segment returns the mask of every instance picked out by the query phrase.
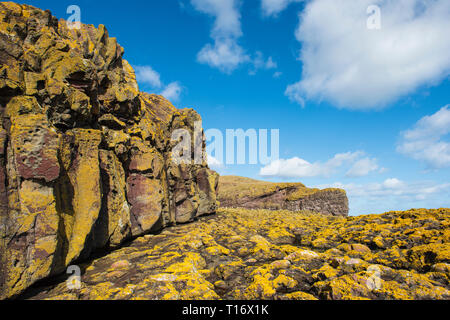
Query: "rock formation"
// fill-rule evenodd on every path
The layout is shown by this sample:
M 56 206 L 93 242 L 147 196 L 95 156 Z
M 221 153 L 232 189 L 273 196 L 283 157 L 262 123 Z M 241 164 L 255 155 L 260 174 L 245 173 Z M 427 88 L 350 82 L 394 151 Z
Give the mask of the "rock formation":
M 335 300 L 347 299 L 399 300 L 450 299 L 450 209 L 430 210 L 419 210 L 353 217 L 334 217 L 303 212 L 233 209 L 222 209 L 214 216 L 202 218 L 193 223 L 167 229 L 158 235 L 147 235 L 136 240 L 128 246 L 103 257 L 87 262 L 81 266 L 84 271 L 78 289 L 69 290 L 65 278 L 57 279 L 54 283 L 42 285 L 27 292 L 21 299 L 55 299 L 82 300 L 105 299 L 176 299 L 199 300 L 204 299 L 249 300 L 263 299 L 314 300 L 320 299 Z
M 192 109 L 179 110 L 161 96 L 151 95 L 139 91 L 134 72 L 129 63 L 122 58 L 124 51 L 108 33 L 104 26 L 81 25 L 81 29 L 73 29 L 63 20 L 58 20 L 47 11 L 3 1 L 0 6 L 0 106 L 1 110 L 0 149 L 0 298 L 15 296 L 38 280 L 63 272 L 67 266 L 75 261 L 89 257 L 96 250 L 120 246 L 124 241 L 173 224 L 188 222 L 199 216 L 214 213 L 217 207 L 216 194 L 218 175 L 208 169 L 207 164 L 175 164 L 171 159 L 171 151 L 178 141 L 171 141 L 171 132 L 182 128 L 193 132 L 195 123 L 202 118 Z
M 344 190 L 340 189 L 327 189 L 323 190 L 307 188 L 302 183 L 274 183 L 233 176 L 221 176 L 219 179 L 219 189 L 218 198 L 221 207 L 237 208 L 258 209 L 301 211 L 305 210 L 333 216 L 347 216 L 349 211 L 348 203 L 348 199 Z

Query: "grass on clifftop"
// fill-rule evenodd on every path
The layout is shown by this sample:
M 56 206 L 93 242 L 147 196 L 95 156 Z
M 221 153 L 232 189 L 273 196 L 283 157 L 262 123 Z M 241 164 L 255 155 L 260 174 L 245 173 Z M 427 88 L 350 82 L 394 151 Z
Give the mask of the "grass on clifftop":
M 361 299 L 388 300 L 433 299 L 450 299 L 450 209 L 418 210 L 352 217 L 332 217 L 302 212 L 233 209 L 220 209 L 217 215 L 203 218 L 196 222 L 167 229 L 158 235 L 149 235 L 136 240 L 128 246 L 84 265 L 80 290 L 69 290 L 64 280 L 47 288 L 38 288 L 29 297 L 33 299 L 136 299 L 193 300 L 211 299 L 240 300 L 275 299 L 304 300 L 327 299 L 334 300 Z
M 233 176 L 221 176 L 219 179 L 219 199 L 224 200 L 231 199 L 254 198 L 270 195 L 278 191 L 288 190 L 288 195 L 286 200 L 293 201 L 321 192 L 330 191 L 336 191 L 345 192 L 344 190 L 331 188 L 322 190 L 314 188 L 309 188 L 301 183 L 276 183 L 257 180 L 243 177 Z

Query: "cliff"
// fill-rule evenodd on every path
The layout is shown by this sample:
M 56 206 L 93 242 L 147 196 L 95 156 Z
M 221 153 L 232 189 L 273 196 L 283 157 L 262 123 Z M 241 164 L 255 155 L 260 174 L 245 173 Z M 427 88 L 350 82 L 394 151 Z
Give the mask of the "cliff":
M 304 185 L 300 183 L 274 183 L 255 180 L 247 178 L 232 176 L 221 176 L 219 179 L 219 189 L 218 197 L 221 207 L 256 209 L 284 210 L 297 211 L 312 211 L 326 215 L 339 216 L 347 216 L 349 211 L 348 204 L 348 199 L 344 190 L 340 189 L 327 189 L 321 190 L 308 188 Z
M 170 158 L 175 144 L 170 135 L 174 130 L 183 128 L 193 134 L 194 122 L 201 120 L 200 116 L 192 109 L 179 110 L 163 97 L 140 92 L 133 70 L 128 62 L 122 58 L 124 50 L 103 26 L 82 25 L 80 30 L 70 29 L 65 21 L 56 19 L 49 11 L 43 11 L 30 6 L 5 2 L 0 4 L 0 116 L 0 298 L 15 296 L 37 281 L 62 272 L 73 262 L 85 259 L 98 249 L 116 248 L 129 239 L 175 224 L 188 222 L 199 216 L 214 213 L 216 209 L 217 174 L 209 170 L 206 163 L 176 165 Z

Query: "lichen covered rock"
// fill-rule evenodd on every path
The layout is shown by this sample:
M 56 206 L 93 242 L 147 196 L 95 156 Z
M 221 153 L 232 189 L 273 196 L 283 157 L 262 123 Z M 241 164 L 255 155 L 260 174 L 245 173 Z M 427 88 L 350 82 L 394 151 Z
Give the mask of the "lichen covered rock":
M 312 211 L 326 215 L 337 216 L 347 216 L 349 212 L 348 200 L 345 190 L 333 188 L 323 190 L 312 188 L 308 188 L 304 185 L 300 183 L 274 183 L 234 176 L 221 176 L 219 180 L 219 190 L 218 199 L 222 207 L 237 208 L 278 210 L 303 211 Z
M 80 29 L 72 29 L 65 21 L 56 19 L 50 12 L 10 2 L 0 2 L 0 9 L 0 286 L 0 298 L 14 297 L 37 281 L 64 271 L 66 267 L 75 261 L 86 259 L 97 249 L 115 248 L 127 240 L 179 222 L 189 222 L 202 215 L 214 213 L 217 207 L 216 198 L 217 174 L 209 170 L 206 163 L 177 165 L 171 162 L 172 147 L 171 134 L 175 129 L 186 129 L 193 135 L 194 121 L 201 121 L 200 116 L 192 109 L 179 110 L 163 97 L 140 92 L 133 69 L 123 57 L 124 51 L 102 26 L 82 25 Z M 183 201 L 178 201 L 184 191 Z
M 322 299 L 333 300 L 355 300 L 359 299 L 390 300 L 450 299 L 450 224 L 450 209 L 414 210 L 356 217 L 334 217 L 305 212 L 231 209 L 220 209 L 217 215 L 203 218 L 191 224 L 177 226 L 164 230 L 160 235 L 148 235 L 137 239 L 128 246 L 98 259 L 87 262 L 81 266 L 84 271 L 79 290 L 68 290 L 65 277 L 58 279 L 52 284 L 34 288 L 21 297 L 25 299 L 147 299 L 190 300 L 213 299 L 245 300 L 251 299 L 312 300 Z M 383 234 L 387 247 L 382 249 L 372 240 Z

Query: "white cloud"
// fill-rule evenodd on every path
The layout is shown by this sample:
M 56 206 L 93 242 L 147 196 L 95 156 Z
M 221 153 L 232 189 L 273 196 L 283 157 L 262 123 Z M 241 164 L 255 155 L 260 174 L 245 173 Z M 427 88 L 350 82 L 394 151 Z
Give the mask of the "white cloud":
M 399 189 L 405 187 L 405 183 L 401 181 L 396 178 L 389 178 L 391 179 L 386 179 L 382 185 L 383 188 L 388 189 Z
M 254 58 L 251 60 L 252 68 L 249 72 L 249 74 L 253 75 L 257 73 L 258 70 L 266 70 L 277 69 L 278 66 L 276 62 L 274 61 L 272 57 L 270 57 L 266 59 L 265 58 L 262 52 L 258 51 L 257 51 Z
M 273 76 L 273 77 L 277 79 L 281 77 L 283 73 L 278 71 L 274 73 Z
M 259 174 L 262 176 L 274 176 L 287 178 L 300 177 L 311 177 L 316 176 L 321 174 L 321 173 L 317 165 L 315 166 L 311 163 L 305 160 L 295 157 L 287 160 L 281 159 L 274 161 L 261 169 Z
M 145 83 L 149 85 L 154 88 L 160 88 L 162 85 L 160 78 L 160 74 L 153 69 L 152 67 L 148 66 L 135 66 L 134 68 L 135 70 L 137 81 L 141 83 Z
M 250 74 L 255 74 L 258 70 L 263 69 L 267 70 L 272 69 L 276 69 L 277 65 L 271 57 L 266 60 L 261 52 L 256 52 L 255 56 L 253 59 L 239 43 L 239 39 L 243 36 L 241 25 L 240 0 L 191 0 L 192 6 L 198 11 L 213 17 L 215 21 L 211 34 L 214 43 L 206 44 L 200 51 L 197 56 L 198 62 L 209 65 L 211 67 L 218 69 L 222 72 L 230 74 L 243 64 L 250 64 Z
M 291 3 L 304 1 L 302 0 L 262 0 L 261 3 L 263 14 L 267 16 L 275 16 L 287 8 Z
M 413 208 L 431 208 L 446 207 L 450 206 L 450 183 L 438 183 L 430 181 L 424 181 L 407 183 L 396 178 L 391 178 L 382 182 L 378 182 L 365 184 L 346 184 L 338 183 L 315 186 L 322 189 L 332 187 L 345 189 L 349 198 L 350 208 L 350 213 L 353 215 L 373 213 L 380 213 L 395 210 L 407 210 Z
M 425 85 L 435 85 L 450 75 L 450 38 L 447 33 L 450 28 L 450 0 L 404 0 L 400 1 L 366 0 L 351 1 L 345 0 L 315 0 L 309 2 L 300 17 L 300 22 L 296 32 L 296 38 L 303 44 L 299 58 L 303 64 L 302 80 L 287 87 L 286 94 L 291 100 L 304 105 L 305 99 L 324 100 L 343 108 L 356 109 L 381 108 Z M 369 5 L 378 5 L 381 9 L 381 30 L 371 30 L 367 29 L 367 9 Z M 272 1 L 263 1 L 267 12 L 276 12 L 286 6 L 286 1 Z
M 296 157 L 287 160 L 283 159 L 276 160 L 261 169 L 259 175 L 264 176 L 268 176 L 284 178 L 295 178 L 318 177 L 329 177 L 336 173 L 337 169 L 352 164 L 363 156 L 363 152 L 357 151 L 359 152 L 352 152 L 337 154 L 331 159 L 323 163 L 319 162 L 311 163 L 303 159 Z
M 263 54 L 259 51 L 257 51 L 255 57 L 252 62 L 256 70 L 257 69 L 276 69 L 277 67 L 277 63 L 273 61 L 273 57 L 269 57 L 266 61 Z
M 240 1 L 234 0 L 191 0 L 192 5 L 196 10 L 209 15 L 215 17 L 214 27 L 212 33 L 212 38 L 232 37 L 237 38 L 242 35 L 240 19 L 241 17 L 239 10 Z
M 207 157 L 208 166 L 212 168 L 222 168 L 224 167 L 223 163 L 216 158 L 208 154 Z
M 169 83 L 166 87 L 161 80 L 161 75 L 150 66 L 133 66 L 136 74 L 136 78 L 139 84 L 145 84 L 150 86 L 152 90 L 158 90 L 159 92 L 158 94 L 163 96 L 167 99 L 173 102 L 177 102 L 178 101 L 183 90 L 183 88 L 180 83 L 176 81 Z
M 197 58 L 200 63 L 208 64 L 210 66 L 218 69 L 225 73 L 231 73 L 241 64 L 250 60 L 250 56 L 246 55 L 244 49 L 237 44 L 234 40 L 230 39 L 219 39 L 221 40 L 216 40 L 214 45 L 208 44 L 199 52 Z
M 183 90 L 181 86 L 178 82 L 173 82 L 168 85 L 165 88 L 160 94 L 161 95 L 165 97 L 167 99 L 171 101 L 178 101 Z
M 444 140 L 446 136 L 450 133 L 450 105 L 447 105 L 431 116 L 426 116 L 417 122 L 413 129 L 407 131 L 402 134 L 402 140 L 396 151 L 420 161 L 424 161 L 430 168 L 435 169 L 450 167 L 450 142 Z
M 266 69 L 276 69 L 278 66 L 276 62 L 274 61 L 273 61 L 272 57 L 269 57 L 267 61 L 265 62 L 264 67 Z
M 294 102 L 298 103 L 302 108 L 305 107 L 305 103 L 304 94 L 300 83 L 296 83 L 288 86 L 285 92 L 285 95 L 288 96 L 291 101 Z
M 375 171 L 379 169 L 378 162 L 377 164 L 377 159 L 371 158 L 363 158 L 365 159 L 358 160 L 347 173 L 346 175 L 349 177 L 360 177 L 368 175 L 370 173 Z

